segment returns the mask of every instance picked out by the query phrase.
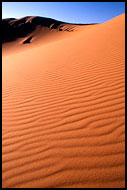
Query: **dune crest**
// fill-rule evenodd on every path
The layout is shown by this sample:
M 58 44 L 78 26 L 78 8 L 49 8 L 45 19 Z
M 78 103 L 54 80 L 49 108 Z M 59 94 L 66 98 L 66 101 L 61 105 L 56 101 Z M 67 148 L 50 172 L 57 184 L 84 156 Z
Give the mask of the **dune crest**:
M 80 26 L 78 31 L 68 33 L 59 38 L 56 36 L 48 35 L 50 43 L 42 43 L 42 37 L 38 43 L 32 43 L 35 37 L 28 39 L 33 33 L 22 39 L 22 43 L 25 40 L 31 41 L 31 43 L 22 44 L 24 47 L 28 46 L 33 48 L 19 49 L 15 55 L 15 43 L 20 44 L 20 41 L 5 43 L 6 47 L 3 51 L 6 55 L 7 47 L 11 46 L 10 55 L 2 57 L 2 157 L 2 188 L 56 188 L 60 187 L 65 188 L 125 188 L 125 13 L 105 23 L 88 26 Z M 33 22 L 32 18 L 27 18 L 24 22 Z M 8 21 L 13 23 L 13 20 Z
M 2 40 L 2 52 L 4 56 L 16 53 L 21 52 L 28 49 L 35 48 L 35 47 L 45 45 L 45 44 L 53 42 L 57 40 L 61 40 L 71 36 L 73 34 L 69 34 L 72 32 L 75 33 L 75 32 L 83 29 L 83 27 L 88 28 L 95 24 L 72 24 L 63 22 L 48 18 L 42 17 L 32 16 L 28 16 L 18 19 L 13 18 L 7 19 L 3 19 L 2 22 L 3 29 L 2 30 L 3 37 Z M 31 40 L 30 42 L 29 40 L 30 38 Z M 9 49 L 8 50 L 8 51 L 5 50 Z M 28 43 L 27 42 L 28 39 Z

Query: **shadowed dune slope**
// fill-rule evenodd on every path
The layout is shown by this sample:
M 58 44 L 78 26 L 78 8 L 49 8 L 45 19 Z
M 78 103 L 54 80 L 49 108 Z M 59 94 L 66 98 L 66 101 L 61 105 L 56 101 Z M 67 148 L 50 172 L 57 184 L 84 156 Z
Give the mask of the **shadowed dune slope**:
M 76 32 L 72 33 L 67 37 L 41 45 L 41 40 L 39 45 L 14 54 L 2 57 L 2 149 L 2 184 L 3 188 L 56 188 L 60 187 L 71 188 L 125 188 L 125 13 L 103 24 L 93 25 L 89 28 L 84 27 Z
M 67 23 L 59 21 L 49 18 L 33 16 L 26 16 L 28 17 L 23 17 L 19 19 L 12 18 L 8 19 L 3 19 L 2 22 L 2 44 L 3 56 L 5 51 L 6 54 L 10 54 L 14 53 L 35 47 L 43 45 L 49 43 L 53 41 L 64 39 L 66 37 L 70 36 L 70 32 L 75 32 L 85 27 L 86 28 L 90 27 L 94 24 L 75 24 Z M 22 44 L 27 44 L 25 46 Z M 28 45 L 30 43 L 32 45 Z

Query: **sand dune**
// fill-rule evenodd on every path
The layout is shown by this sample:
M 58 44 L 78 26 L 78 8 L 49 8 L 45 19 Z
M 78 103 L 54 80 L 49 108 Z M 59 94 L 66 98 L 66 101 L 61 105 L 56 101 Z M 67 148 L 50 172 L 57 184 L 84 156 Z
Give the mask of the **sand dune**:
M 2 184 L 3 188 L 56 188 L 60 187 L 65 188 L 125 188 L 125 13 L 119 16 L 103 24 L 83 26 L 75 25 L 72 32 L 58 31 L 54 31 L 53 36 L 51 31 L 45 35 L 46 40 L 43 44 L 44 37 L 37 27 L 34 31 L 37 37 L 35 41 L 25 44 L 21 43 L 26 39 L 26 36 L 3 44 L 2 69 Z M 32 33 L 27 35 L 28 40 Z M 9 47 L 9 54 L 7 49 Z
M 2 22 L 3 29 L 2 32 L 3 33 L 2 46 L 3 55 L 7 55 L 16 53 L 22 51 L 39 46 L 45 45 L 45 44 L 64 39 L 71 36 L 73 31 L 73 35 L 76 31 L 82 30 L 84 28 L 89 28 L 95 24 L 86 24 L 82 25 L 76 24 L 71 24 L 63 22 L 48 18 L 40 17 L 35 17 L 31 16 L 33 17 L 24 17 L 20 19 L 16 19 L 12 18 L 8 19 L 3 19 Z

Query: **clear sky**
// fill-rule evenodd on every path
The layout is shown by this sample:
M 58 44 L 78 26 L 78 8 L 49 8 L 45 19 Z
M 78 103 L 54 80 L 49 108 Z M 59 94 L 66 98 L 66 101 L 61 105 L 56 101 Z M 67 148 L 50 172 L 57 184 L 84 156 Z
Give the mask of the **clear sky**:
M 26 16 L 39 16 L 51 18 L 58 20 L 67 22 L 72 23 L 84 23 L 82 24 L 89 23 L 103 23 L 123 13 L 125 13 L 125 2 L 2 2 L 2 18 L 20 18 Z

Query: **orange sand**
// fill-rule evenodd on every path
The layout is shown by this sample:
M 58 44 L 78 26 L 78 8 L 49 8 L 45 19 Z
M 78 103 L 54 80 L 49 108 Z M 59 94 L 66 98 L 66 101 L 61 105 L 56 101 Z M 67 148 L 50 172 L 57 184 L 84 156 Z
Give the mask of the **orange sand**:
M 71 32 L 61 32 L 47 33 L 44 41 L 38 36 L 42 34 L 37 32 L 37 39 L 29 44 L 21 44 L 23 39 L 19 39 L 13 42 L 3 44 L 2 71 L 2 162 L 2 184 L 3 188 L 55 188 L 61 187 L 70 188 L 125 188 L 125 88 L 125 13 L 119 16 L 103 24 L 75 27 L 75 31 Z

